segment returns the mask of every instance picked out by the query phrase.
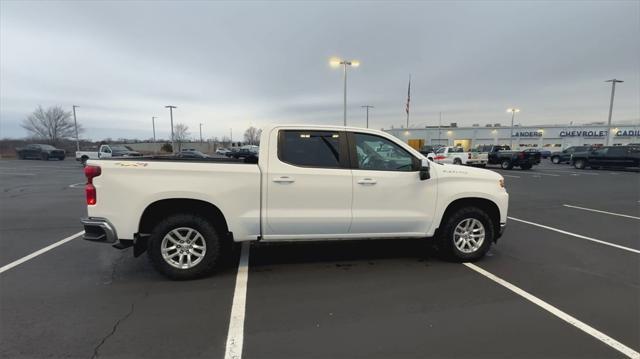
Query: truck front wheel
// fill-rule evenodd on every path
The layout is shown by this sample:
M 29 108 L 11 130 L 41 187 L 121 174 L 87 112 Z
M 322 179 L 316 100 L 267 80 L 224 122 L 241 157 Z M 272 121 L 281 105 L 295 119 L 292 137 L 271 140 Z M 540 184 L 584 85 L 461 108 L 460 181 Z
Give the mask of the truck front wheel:
M 501 162 L 501 167 L 502 169 L 511 170 L 513 167 L 513 165 L 510 160 L 506 159 Z
M 175 280 L 184 280 L 193 279 L 205 276 L 213 272 L 220 256 L 221 247 L 221 240 L 210 222 L 200 216 L 189 214 L 176 214 L 164 219 L 155 226 L 149 239 L 148 254 L 155 268 L 164 275 Z
M 483 257 L 489 249 L 494 239 L 494 227 L 491 219 L 486 212 L 479 208 L 475 207 L 463 207 L 458 209 L 446 218 L 443 226 L 440 230 L 436 239 L 439 250 L 446 256 L 452 259 L 460 261 L 471 261 L 479 259 Z

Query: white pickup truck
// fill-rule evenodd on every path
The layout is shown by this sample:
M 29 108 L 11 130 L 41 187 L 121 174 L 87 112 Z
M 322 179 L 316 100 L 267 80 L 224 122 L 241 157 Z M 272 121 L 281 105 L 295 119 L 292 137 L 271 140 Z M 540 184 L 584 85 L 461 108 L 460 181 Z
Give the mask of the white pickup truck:
M 109 243 L 120 249 L 133 246 L 135 257 L 147 250 L 153 264 L 160 272 L 173 279 L 190 279 L 211 273 L 221 256 L 225 255 L 232 241 L 287 241 L 394 238 L 434 238 L 441 252 L 456 260 L 469 261 L 481 258 L 502 233 L 507 221 L 508 197 L 502 176 L 492 171 L 433 163 L 402 141 L 384 132 L 362 128 L 282 125 L 263 129 L 257 163 L 223 158 L 180 160 L 173 158 L 132 158 L 89 161 L 85 169 L 88 216 L 82 219 L 86 240 Z
M 434 161 L 438 163 L 443 163 L 461 165 L 486 166 L 488 161 L 488 157 L 486 153 L 481 153 L 474 151 L 467 152 L 461 147 L 454 147 L 448 146 L 439 148 L 435 153 Z
M 77 161 L 81 161 L 84 166 L 89 159 L 95 159 L 115 157 L 138 157 L 143 155 L 136 151 L 125 145 L 114 145 L 102 144 L 98 149 L 98 151 L 76 151 L 75 156 Z

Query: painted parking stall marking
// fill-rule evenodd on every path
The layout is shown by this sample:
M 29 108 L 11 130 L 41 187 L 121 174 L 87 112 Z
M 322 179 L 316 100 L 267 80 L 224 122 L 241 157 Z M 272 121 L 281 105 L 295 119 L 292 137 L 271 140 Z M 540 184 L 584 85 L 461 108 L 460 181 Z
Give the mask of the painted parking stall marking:
M 567 235 L 605 245 L 624 250 L 633 253 L 640 254 L 640 250 L 635 249 L 611 243 L 593 238 L 570 232 L 544 225 L 524 220 L 508 216 L 508 219 L 519 222 L 535 226 Z
M 248 278 L 249 255 L 250 247 L 250 243 L 243 241 L 240 256 L 232 305 L 228 332 L 225 351 L 225 359 L 240 359 L 242 356 L 243 344 L 244 326 L 246 306 L 246 297 Z
M 576 206 L 565 204 L 563 204 L 564 207 L 571 208 L 588 211 L 616 216 L 640 220 L 640 217 L 623 214 L 594 209 Z
M 0 268 L 0 274 L 11 269 L 38 256 L 50 250 L 70 241 L 84 234 L 84 231 L 81 231 L 43 248 L 26 256 L 19 259 L 4 266 Z
M 540 299 L 518 287 L 471 263 L 462 263 L 467 267 L 497 283 L 540 307 L 555 316 L 600 341 L 630 358 L 636 359 L 640 359 L 640 353 L 625 345 L 611 337 L 581 321 L 567 313 Z

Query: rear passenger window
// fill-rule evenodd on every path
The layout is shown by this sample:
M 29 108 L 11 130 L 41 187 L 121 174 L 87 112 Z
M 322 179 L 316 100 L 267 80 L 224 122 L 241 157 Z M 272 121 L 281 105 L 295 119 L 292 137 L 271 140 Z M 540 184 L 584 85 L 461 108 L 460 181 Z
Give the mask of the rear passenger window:
M 340 168 L 341 153 L 340 152 L 340 142 L 341 132 L 311 131 L 284 130 L 279 133 L 278 156 L 281 161 L 294 165 L 309 167 L 336 168 Z

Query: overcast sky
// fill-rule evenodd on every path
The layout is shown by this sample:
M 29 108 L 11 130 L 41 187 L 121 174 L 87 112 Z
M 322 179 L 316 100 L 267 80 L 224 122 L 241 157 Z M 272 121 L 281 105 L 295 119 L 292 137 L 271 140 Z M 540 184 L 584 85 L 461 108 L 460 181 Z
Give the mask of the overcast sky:
M 615 77 L 625 81 L 616 88 L 614 121 L 640 122 L 640 1 L 507 2 L 503 1 L 434 2 L 268 2 L 142 1 L 33 2 L 0 0 L 0 137 L 22 137 L 27 134 L 18 124 L 38 105 L 60 105 L 70 110 L 72 104 L 79 105 L 78 120 L 86 129 L 84 138 L 151 138 L 151 116 L 160 116 L 156 124 L 157 136 L 167 138 L 170 130 L 167 105 L 175 105 L 174 121 L 187 124 L 196 138 L 200 122 L 206 137 L 227 135 L 232 127 L 235 139 L 249 126 L 276 122 L 342 124 L 342 72 L 327 65 L 331 55 L 361 60 L 361 66 L 348 72 L 348 124 L 364 126 L 364 104 L 375 105 L 370 114 L 371 128 L 387 128 L 404 124 L 408 76 L 412 75 L 411 122 L 416 125 L 437 125 L 438 112 L 443 111 L 443 123 L 456 122 L 460 125 L 493 122 L 509 123 L 510 117 L 504 110 L 512 105 L 522 108 L 515 121 L 523 125 L 581 123 L 607 120 L 610 86 L 605 80 Z

